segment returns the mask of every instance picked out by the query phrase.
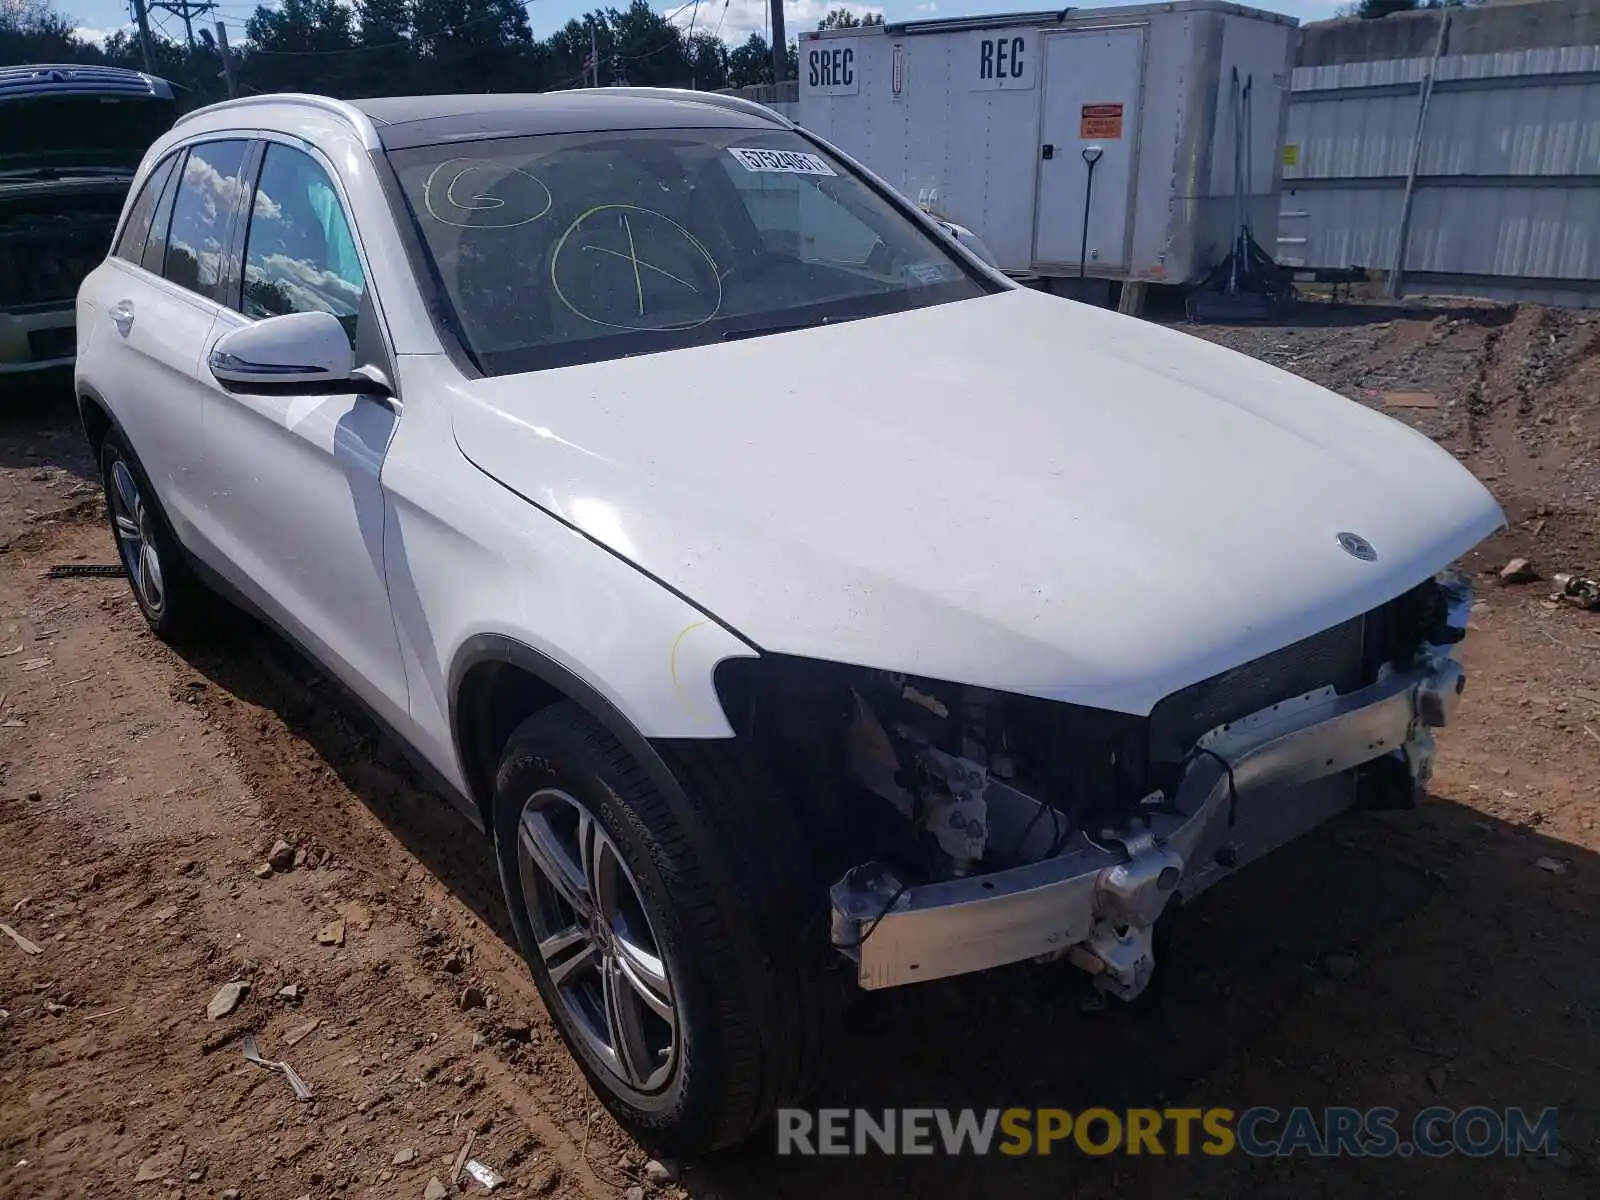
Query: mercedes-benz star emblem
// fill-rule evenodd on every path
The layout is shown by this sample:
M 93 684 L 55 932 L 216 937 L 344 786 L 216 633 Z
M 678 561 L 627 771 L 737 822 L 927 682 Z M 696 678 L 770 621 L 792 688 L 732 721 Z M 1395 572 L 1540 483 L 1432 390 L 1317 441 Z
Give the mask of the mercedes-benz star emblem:
M 1346 531 L 1338 533 L 1337 538 L 1338 543 L 1343 550 L 1356 559 L 1367 562 L 1376 561 L 1377 553 L 1372 544 L 1358 534 Z

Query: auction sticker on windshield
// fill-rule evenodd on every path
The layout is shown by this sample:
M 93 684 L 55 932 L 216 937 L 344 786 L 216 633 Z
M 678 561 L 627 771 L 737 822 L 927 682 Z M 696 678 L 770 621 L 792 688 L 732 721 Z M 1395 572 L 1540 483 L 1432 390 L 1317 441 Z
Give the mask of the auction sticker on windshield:
M 835 177 L 836 172 L 818 156 L 803 152 L 774 150 L 744 147 L 729 147 L 728 152 L 749 172 L 795 173 Z

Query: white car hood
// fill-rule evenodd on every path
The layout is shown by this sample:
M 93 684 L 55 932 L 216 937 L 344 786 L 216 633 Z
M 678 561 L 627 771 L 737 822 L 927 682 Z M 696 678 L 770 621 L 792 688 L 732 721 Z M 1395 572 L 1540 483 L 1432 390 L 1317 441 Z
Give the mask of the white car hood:
M 888 669 L 1143 715 L 1167 694 L 1378 606 L 1438 571 L 1503 523 L 1494 499 L 1452 456 L 1410 428 L 1273 367 L 1190 335 L 1019 289 L 966 302 L 706 347 L 463 384 L 452 415 L 460 450 L 481 469 L 679 592 L 762 650 Z M 1362 562 L 1339 546 L 1342 531 L 1368 539 L 1378 559 Z

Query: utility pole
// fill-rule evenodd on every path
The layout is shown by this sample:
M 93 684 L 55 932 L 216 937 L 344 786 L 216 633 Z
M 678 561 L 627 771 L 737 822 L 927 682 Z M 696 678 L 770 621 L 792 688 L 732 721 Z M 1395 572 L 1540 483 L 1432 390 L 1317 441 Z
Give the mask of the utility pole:
M 216 4 L 211 0 L 150 0 L 144 0 L 148 8 L 163 10 L 179 17 L 184 23 L 187 43 L 192 51 L 195 43 L 193 24 L 194 18 L 201 17 L 215 9 Z
M 218 49 L 222 62 L 227 94 L 230 99 L 235 98 L 238 94 L 234 70 L 234 65 L 227 37 L 225 25 L 222 21 L 216 21 L 215 26 Z
M 597 43 L 597 31 L 596 26 L 591 19 L 590 26 L 590 58 L 592 74 L 591 86 L 599 88 L 599 63 Z
M 787 53 L 783 6 L 783 0 L 770 0 L 772 39 L 771 47 L 774 85 L 781 84 L 787 77 Z
M 131 0 L 138 28 L 144 71 L 148 74 L 154 74 L 154 64 L 151 37 L 145 0 Z

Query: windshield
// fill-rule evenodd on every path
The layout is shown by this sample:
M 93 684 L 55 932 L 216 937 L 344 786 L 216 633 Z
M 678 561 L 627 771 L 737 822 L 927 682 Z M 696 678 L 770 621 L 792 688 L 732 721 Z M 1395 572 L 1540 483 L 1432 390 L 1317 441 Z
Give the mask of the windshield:
M 647 353 L 956 301 L 992 291 L 938 242 L 842 165 L 790 130 L 693 129 L 526 136 L 390 152 L 404 198 L 466 350 L 485 374 L 496 375 Z

